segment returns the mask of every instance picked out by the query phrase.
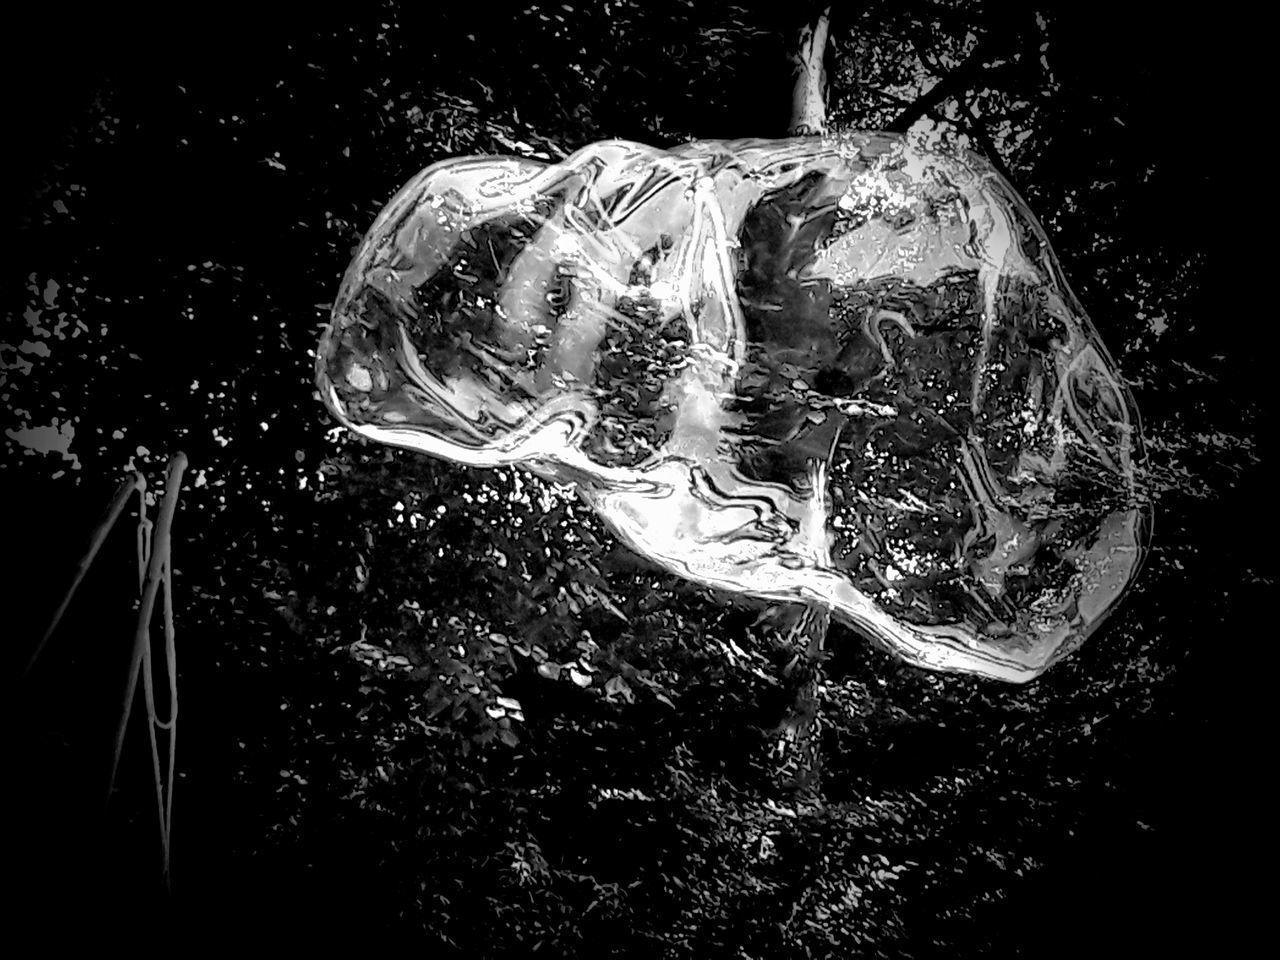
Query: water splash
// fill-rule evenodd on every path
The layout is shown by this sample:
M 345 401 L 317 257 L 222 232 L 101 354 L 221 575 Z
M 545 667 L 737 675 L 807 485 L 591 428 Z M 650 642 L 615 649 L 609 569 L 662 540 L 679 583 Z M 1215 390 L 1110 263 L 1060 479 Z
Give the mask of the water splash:
M 342 423 L 367 438 L 475 466 L 519 465 L 549 478 L 570 482 L 629 547 L 701 585 L 772 600 L 816 602 L 869 638 L 916 665 L 1025 682 L 1083 642 L 1118 601 L 1144 556 L 1149 517 L 1136 494 L 1135 464 L 1142 445 L 1134 401 L 1064 278 L 1039 224 L 1010 186 L 980 160 L 875 133 L 835 137 L 693 143 L 665 151 L 622 141 L 594 143 L 555 166 L 502 156 L 452 159 L 419 173 L 380 214 L 346 274 L 318 354 L 317 378 L 323 400 Z

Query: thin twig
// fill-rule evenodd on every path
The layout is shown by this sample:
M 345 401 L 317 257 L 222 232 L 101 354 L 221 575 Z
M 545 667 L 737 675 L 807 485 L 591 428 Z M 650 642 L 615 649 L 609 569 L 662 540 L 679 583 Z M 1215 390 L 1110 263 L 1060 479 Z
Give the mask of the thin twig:
M 135 697 L 144 654 L 148 641 L 149 626 L 170 550 L 170 530 L 176 507 L 183 472 L 188 464 L 185 454 L 178 452 L 170 461 L 166 481 L 166 486 L 153 537 L 134 639 L 127 682 L 116 729 L 107 795 L 108 802 L 113 790 L 133 701 Z
M 93 533 L 88 548 L 80 560 L 70 585 L 49 624 L 29 658 L 22 675 L 24 679 L 43 652 L 69 606 L 92 563 L 127 503 L 130 495 L 134 490 L 145 491 L 145 478 L 136 473 L 120 484 L 105 514 Z
M 162 855 L 165 866 L 164 872 L 167 877 L 168 847 L 168 835 L 165 817 L 165 793 L 160 764 L 157 724 L 151 720 L 155 713 L 152 670 L 152 658 L 149 638 L 145 646 L 141 666 L 141 674 L 143 682 L 145 703 L 149 721 L 147 725 L 152 763 L 153 782 L 155 790 L 157 815 Z
M 166 832 L 166 840 L 164 854 L 164 875 L 167 886 L 169 877 L 173 819 L 173 799 L 175 786 L 177 721 L 179 704 L 178 698 L 175 635 L 174 624 L 172 582 L 172 547 L 165 564 L 164 585 L 165 597 L 164 624 L 167 676 L 170 693 L 170 715 L 167 728 L 169 737 L 167 788 L 164 817 Z M 153 724 L 163 726 L 152 717 Z
M 175 785 L 176 743 L 178 700 L 175 639 L 174 634 L 172 586 L 172 546 L 170 542 L 162 573 L 164 599 L 163 616 L 166 668 L 168 684 L 170 711 L 168 720 L 159 719 L 154 696 L 154 660 L 149 639 L 144 646 L 141 670 L 147 716 L 163 863 L 162 876 L 167 889 L 169 883 L 172 824 L 173 794 Z M 167 732 L 167 774 L 162 776 L 158 740 L 159 731 Z
M 178 710 L 176 672 L 176 650 L 174 642 L 172 584 L 172 544 L 163 565 L 162 582 L 164 597 L 163 618 L 170 711 L 168 720 L 159 720 L 154 693 L 154 658 L 150 640 L 144 645 L 141 668 L 154 782 L 158 823 L 163 861 L 162 876 L 167 889 L 169 883 L 172 824 L 172 802 L 176 753 L 176 723 Z M 158 739 L 160 730 L 167 732 L 167 775 L 162 775 Z

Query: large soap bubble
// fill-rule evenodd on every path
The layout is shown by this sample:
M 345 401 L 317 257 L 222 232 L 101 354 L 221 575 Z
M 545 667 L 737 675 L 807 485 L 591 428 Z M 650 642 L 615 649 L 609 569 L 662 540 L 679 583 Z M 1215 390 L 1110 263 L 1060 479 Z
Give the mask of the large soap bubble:
M 1084 640 L 1114 607 L 1141 562 L 1148 520 L 1134 493 L 1140 437 L 1133 400 L 1064 278 L 1040 226 L 1007 182 L 976 157 L 920 147 L 881 133 L 837 137 L 692 143 L 666 152 L 627 141 L 595 143 L 556 165 L 503 157 L 462 158 L 434 165 L 416 176 L 379 215 L 347 273 L 318 353 L 317 378 L 323 400 L 342 423 L 367 438 L 475 466 L 514 464 L 575 486 L 619 537 L 646 557 L 699 584 L 774 601 L 810 601 L 914 665 L 1020 681 L 1033 678 Z

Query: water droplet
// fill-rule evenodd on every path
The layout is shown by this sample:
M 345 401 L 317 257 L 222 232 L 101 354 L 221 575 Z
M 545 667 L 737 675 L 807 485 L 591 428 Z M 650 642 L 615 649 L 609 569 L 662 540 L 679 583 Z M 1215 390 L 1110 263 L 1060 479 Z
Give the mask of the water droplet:
M 320 395 L 341 423 L 371 439 L 474 466 L 522 465 L 554 481 L 571 482 L 626 544 L 671 571 L 713 588 L 772 601 L 811 601 L 915 665 L 1028 680 L 1088 635 L 1125 590 L 1142 557 L 1146 525 L 1136 493 L 1137 419 L 1132 401 L 1070 291 L 1035 219 L 1008 184 L 958 155 L 878 134 L 842 134 L 839 138 L 692 144 L 666 151 L 619 141 L 590 145 L 557 165 L 510 157 L 445 161 L 414 177 L 378 220 L 351 269 L 318 352 Z

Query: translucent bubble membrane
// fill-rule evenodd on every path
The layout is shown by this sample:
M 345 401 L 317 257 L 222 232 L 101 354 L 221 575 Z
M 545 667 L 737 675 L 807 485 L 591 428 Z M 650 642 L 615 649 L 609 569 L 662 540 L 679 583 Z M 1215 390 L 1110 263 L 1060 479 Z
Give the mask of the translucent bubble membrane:
M 692 143 L 666 152 L 630 142 L 599 142 L 554 165 L 497 156 L 440 162 L 417 175 L 380 214 L 347 273 L 318 353 L 317 377 L 323 399 L 342 424 L 370 439 L 479 467 L 518 464 L 549 478 L 572 482 L 623 542 L 680 575 L 707 586 L 767 599 L 824 603 L 836 618 L 915 665 L 1023 682 L 1079 645 L 1115 605 L 1142 560 L 1148 520 L 1136 498 L 1134 462 L 1140 443 L 1135 404 L 1064 278 L 1042 230 L 1008 183 L 974 157 L 927 150 L 886 134 L 844 134 L 839 137 Z

